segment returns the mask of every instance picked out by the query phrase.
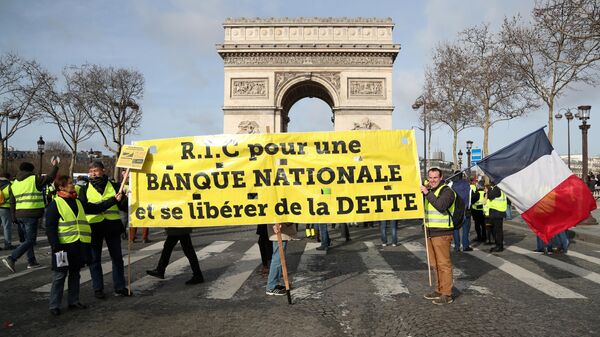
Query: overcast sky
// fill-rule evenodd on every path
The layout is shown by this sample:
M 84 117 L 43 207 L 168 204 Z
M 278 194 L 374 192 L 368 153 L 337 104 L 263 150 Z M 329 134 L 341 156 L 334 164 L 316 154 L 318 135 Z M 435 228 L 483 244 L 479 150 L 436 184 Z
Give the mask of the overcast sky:
M 291 1 L 274 0 L 264 1 L 178 0 L 144 1 L 139 0 L 79 1 L 54 0 L 38 1 L 2 0 L 0 4 L 0 53 L 14 52 L 26 58 L 34 59 L 57 76 L 65 66 L 89 63 L 137 69 L 146 77 L 145 95 L 141 105 L 144 111 L 144 120 L 139 132 L 127 140 L 218 134 L 223 131 L 223 63 L 216 51 L 215 44 L 222 43 L 224 36 L 223 21 L 230 17 L 391 17 L 395 24 L 393 41 L 402 45 L 393 68 L 393 129 L 409 129 L 417 124 L 417 115 L 410 107 L 421 92 L 425 66 L 430 63 L 432 49 L 437 43 L 455 39 L 458 31 L 487 21 L 496 30 L 505 16 L 520 15 L 528 20 L 534 1 L 518 0 L 499 0 L 355 1 L 337 1 L 315 0 Z M 331 111 L 325 103 L 317 99 L 305 98 L 292 106 L 290 131 L 317 131 L 332 130 Z M 557 102 L 557 108 L 591 105 L 590 154 L 600 155 L 600 125 L 594 122 L 600 115 L 600 88 L 581 86 L 565 93 Z M 490 150 L 494 151 L 547 123 L 547 109 L 530 112 L 527 117 L 494 125 L 490 137 Z M 39 123 L 21 130 L 10 141 L 10 145 L 23 150 L 34 149 L 37 138 L 42 134 L 47 141 L 61 141 L 53 125 Z M 444 151 L 448 159 L 451 155 L 451 131 L 442 127 L 433 133 L 431 149 Z M 567 152 L 567 124 L 564 118 L 555 124 L 555 146 L 560 155 Z M 483 133 L 482 129 L 469 129 L 459 135 L 459 146 L 465 151 L 465 140 L 473 140 L 476 147 L 482 144 Z M 575 120 L 571 128 L 572 153 L 581 153 L 581 134 Z M 83 144 L 83 149 L 102 149 L 98 138 Z M 422 140 L 422 133 L 417 131 L 417 140 Z

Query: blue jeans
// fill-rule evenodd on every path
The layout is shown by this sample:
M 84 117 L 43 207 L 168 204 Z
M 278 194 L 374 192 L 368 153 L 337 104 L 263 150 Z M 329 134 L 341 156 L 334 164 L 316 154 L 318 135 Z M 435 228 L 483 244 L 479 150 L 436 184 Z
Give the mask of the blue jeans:
M 454 235 L 453 233 L 454 239 L 455 251 L 459 251 L 461 246 L 461 242 L 460 233 L 458 232 L 462 231 L 462 246 L 463 250 L 466 248 L 470 248 L 470 242 L 469 238 L 470 230 L 470 225 L 471 221 L 470 217 L 465 217 L 464 222 L 463 220 L 462 228 L 458 230 L 454 230 Z
M 268 277 L 267 288 L 266 286 L 267 291 L 275 289 L 275 287 L 282 284 L 282 270 L 280 257 L 279 250 L 279 246 L 277 241 L 272 241 L 273 249 L 273 254 L 271 259 L 271 263 Z M 287 241 L 283 241 L 283 245 L 284 255 L 286 250 L 287 245 Z
M 397 244 L 397 221 L 395 220 L 383 220 L 385 221 L 380 221 L 380 233 L 381 241 L 384 245 L 388 243 L 387 238 L 387 227 L 388 225 L 391 229 L 392 237 L 392 244 Z
M 36 263 L 36 258 L 34 252 L 34 246 L 36 242 L 37 236 L 38 218 L 18 218 L 17 221 L 20 222 L 18 226 L 18 231 L 19 237 L 21 244 L 15 249 L 13 251 L 10 256 L 13 261 L 17 261 L 21 256 L 27 253 L 28 263 L 31 264 Z
M 553 239 L 553 241 L 557 242 L 560 244 L 560 248 L 562 248 L 565 252 L 568 250 L 569 242 L 567 232 L 566 230 L 556 234 L 556 235 Z
M 327 224 L 318 224 L 319 232 L 320 232 L 321 246 L 322 247 L 328 248 L 330 243 Z
M 71 305 L 75 304 L 79 302 L 80 282 L 80 270 L 70 270 L 68 271 L 53 271 L 53 280 L 51 288 L 49 304 L 49 309 L 59 309 L 61 305 L 63 294 L 65 278 L 67 278 L 68 273 L 68 304 Z
M 104 289 L 103 273 L 101 263 L 103 240 L 106 241 L 107 246 L 112 263 L 112 274 L 114 290 L 119 290 L 125 288 L 124 267 L 122 255 L 120 234 L 95 235 L 92 232 L 92 240 L 91 244 L 92 248 L 91 257 L 91 262 L 89 268 L 92 279 L 92 286 L 95 291 Z
M 2 223 L 4 236 L 4 247 L 7 248 L 11 246 L 12 242 L 12 217 L 10 212 L 10 208 L 0 207 L 0 222 Z

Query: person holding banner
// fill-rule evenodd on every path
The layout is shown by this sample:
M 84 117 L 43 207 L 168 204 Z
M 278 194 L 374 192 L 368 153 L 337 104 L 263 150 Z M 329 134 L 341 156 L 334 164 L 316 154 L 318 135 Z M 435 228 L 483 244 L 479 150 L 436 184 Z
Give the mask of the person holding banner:
M 65 279 L 68 275 L 68 309 L 84 309 L 88 307 L 79 301 L 80 277 L 80 269 L 90 261 L 91 247 L 91 229 L 88 223 L 83 206 L 77 198 L 76 190 L 69 176 L 63 175 L 57 178 L 54 183 L 56 192 L 56 196 L 47 207 L 45 216 L 46 232 L 53 256 L 52 261 L 53 278 L 49 301 L 50 313 L 54 316 L 58 316 L 61 312 L 60 308 L 62 300 Z M 117 202 L 121 195 L 114 197 L 97 204 L 88 204 L 89 209 L 99 212 L 107 209 Z
M 269 238 L 273 243 L 273 254 L 271 260 L 271 264 L 268 277 L 266 289 L 266 294 L 269 295 L 281 296 L 286 295 L 286 288 L 282 284 L 283 271 L 279 252 L 279 248 L 277 236 L 277 232 L 281 232 L 283 244 L 283 252 L 285 253 L 288 241 L 294 239 L 296 235 L 295 223 L 285 223 L 283 224 L 276 224 L 272 226 L 268 226 Z
M 90 272 L 92 279 L 92 286 L 94 290 L 94 296 L 99 299 L 107 298 L 104 291 L 103 273 L 101 263 L 102 245 L 105 240 L 112 262 L 112 274 L 115 296 L 131 296 L 129 290 L 125 287 L 124 266 L 121 245 L 121 234 L 125 232 L 118 210 L 127 210 L 127 199 L 124 195 L 118 205 L 114 205 L 102 212 L 92 209 L 87 214 L 87 219 L 90 225 L 92 232 L 91 246 L 92 250 L 90 268 Z M 95 161 L 89 164 L 89 184 L 81 188 L 81 192 L 78 197 L 86 210 L 93 206 L 116 196 L 119 186 L 116 182 L 110 181 L 105 173 L 104 165 L 99 161 Z
M 436 168 L 431 168 L 428 172 L 428 185 L 421 185 L 421 191 L 425 198 L 425 218 L 424 218 L 426 229 L 428 257 L 435 274 L 436 284 L 435 291 L 425 295 L 424 298 L 432 300 L 433 304 L 440 305 L 448 304 L 453 302 L 452 291 L 453 284 L 452 263 L 450 255 L 450 246 L 453 239 L 453 226 L 452 219 L 450 214 L 454 209 L 456 195 L 451 188 L 443 183 L 443 175 L 440 169 Z

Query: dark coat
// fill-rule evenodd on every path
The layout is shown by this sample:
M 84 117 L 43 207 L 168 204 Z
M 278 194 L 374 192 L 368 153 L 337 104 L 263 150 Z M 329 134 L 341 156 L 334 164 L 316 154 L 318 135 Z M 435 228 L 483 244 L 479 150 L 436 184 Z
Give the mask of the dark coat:
M 167 227 L 169 228 L 165 228 L 165 231 L 168 236 L 179 236 L 188 235 L 192 233 L 192 228 L 188 227 Z

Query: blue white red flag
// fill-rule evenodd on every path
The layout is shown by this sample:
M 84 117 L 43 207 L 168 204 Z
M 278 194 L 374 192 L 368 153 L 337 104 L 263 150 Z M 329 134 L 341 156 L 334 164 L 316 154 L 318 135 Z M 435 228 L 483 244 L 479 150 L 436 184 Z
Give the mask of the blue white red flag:
M 546 243 L 556 234 L 576 225 L 589 216 L 591 211 L 596 209 L 596 202 L 591 192 L 583 181 L 571 172 L 551 145 L 542 127 L 534 132 L 483 159 L 478 165 L 489 177 L 491 181 L 501 189 L 510 199 L 530 228 Z

